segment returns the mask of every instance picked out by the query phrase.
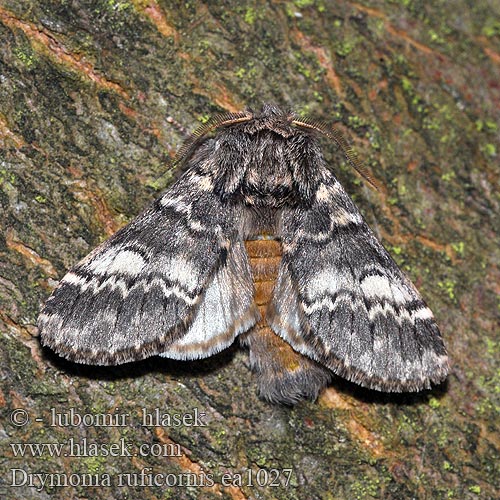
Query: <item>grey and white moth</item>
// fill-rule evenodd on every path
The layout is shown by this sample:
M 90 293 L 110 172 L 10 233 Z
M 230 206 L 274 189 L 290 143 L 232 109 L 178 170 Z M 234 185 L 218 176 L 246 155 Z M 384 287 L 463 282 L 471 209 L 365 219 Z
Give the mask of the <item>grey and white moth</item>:
M 430 309 L 366 224 L 359 211 L 326 164 L 318 144 L 317 131 L 334 139 L 355 167 L 359 166 L 339 133 L 323 124 L 301 119 L 274 106 L 265 104 L 261 111 L 222 115 L 194 135 L 180 151 L 186 172 L 143 213 L 94 250 L 65 275 L 44 306 L 38 321 L 42 342 L 70 361 L 110 366 L 156 355 L 185 360 L 209 357 L 231 345 L 237 336 L 249 348 L 251 365 L 258 377 L 261 397 L 271 401 L 292 404 L 303 398 L 314 399 L 331 378 L 332 372 L 368 388 L 384 391 L 417 391 L 444 380 L 448 372 L 447 352 Z

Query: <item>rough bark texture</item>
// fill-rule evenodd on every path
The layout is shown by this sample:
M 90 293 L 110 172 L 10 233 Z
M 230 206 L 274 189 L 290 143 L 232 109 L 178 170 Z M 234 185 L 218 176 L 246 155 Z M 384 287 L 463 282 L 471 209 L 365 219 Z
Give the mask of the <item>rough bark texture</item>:
M 448 498 L 493 498 L 499 489 L 499 378 L 498 355 L 499 211 L 500 3 L 492 1 L 439 0 L 345 1 L 321 0 L 217 2 L 142 0 L 0 0 L 0 253 L 1 417 L 0 496 L 7 498 L 281 499 Z M 305 403 L 293 408 L 274 407 L 258 400 L 245 353 L 235 348 L 205 362 L 179 363 L 156 359 L 104 370 L 71 364 L 40 348 L 35 325 L 39 307 L 67 268 L 127 221 L 166 186 L 172 177 L 165 167 L 186 133 L 215 112 L 259 105 L 269 100 L 341 125 L 381 188 L 375 192 L 361 183 L 330 144 L 324 145 L 341 179 L 387 247 L 420 288 L 439 320 L 452 360 L 452 371 L 445 386 L 416 395 L 385 395 L 361 389 L 337 379 L 315 404 Z M 105 456 L 104 450 L 85 456 L 51 456 L 48 450 L 16 457 L 12 443 L 69 443 L 96 443 L 167 444 L 179 456 L 122 456 Z M 72 406 L 77 414 L 130 414 L 130 426 L 50 426 L 51 409 L 66 414 Z M 12 488 L 13 468 L 32 473 L 57 473 L 75 483 L 110 475 L 110 487 L 54 486 L 55 479 Z M 197 408 L 207 426 L 140 426 L 142 407 L 149 412 L 190 415 Z M 137 474 L 164 473 L 159 486 L 118 486 L 119 473 Z M 170 484 L 212 476 L 213 486 L 166 487 L 166 473 Z M 26 409 L 31 422 L 19 426 L 23 415 L 12 410 Z M 272 469 L 281 471 L 275 487 Z M 292 469 L 288 486 L 283 469 Z M 226 472 L 236 484 L 223 483 Z

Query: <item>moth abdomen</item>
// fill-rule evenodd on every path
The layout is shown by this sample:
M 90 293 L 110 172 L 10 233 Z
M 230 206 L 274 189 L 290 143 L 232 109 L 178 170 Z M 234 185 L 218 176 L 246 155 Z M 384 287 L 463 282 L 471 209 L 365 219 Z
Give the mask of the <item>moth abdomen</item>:
M 257 377 L 260 397 L 272 402 L 286 404 L 294 404 L 301 399 L 305 398 L 315 400 L 320 392 L 330 381 L 332 373 L 311 359 L 296 351 L 272 330 L 267 321 L 267 310 L 271 299 L 282 258 L 282 251 L 281 242 L 273 239 L 261 238 L 262 239 L 246 240 L 245 245 L 252 271 L 255 290 L 254 300 L 259 309 L 261 316 L 260 321 L 245 334 L 240 337 L 241 343 L 249 348 L 250 364 Z

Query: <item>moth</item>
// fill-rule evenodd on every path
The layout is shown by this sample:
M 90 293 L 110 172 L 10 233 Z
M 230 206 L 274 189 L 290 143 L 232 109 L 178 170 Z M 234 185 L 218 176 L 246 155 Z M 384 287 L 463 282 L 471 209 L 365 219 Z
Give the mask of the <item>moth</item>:
M 179 151 L 184 174 L 144 212 L 84 258 L 64 276 L 43 307 L 38 322 L 42 343 L 73 362 L 101 365 L 115 365 L 158 355 L 183 361 L 208 357 L 230 346 L 238 338 L 249 349 L 250 365 L 257 376 L 260 396 L 268 401 L 291 404 L 305 398 L 314 400 L 335 374 L 371 389 L 383 391 L 418 391 L 445 380 L 448 372 L 448 356 L 433 315 L 416 290 L 366 224 L 359 211 L 327 165 L 318 142 L 318 133 L 333 139 L 355 167 L 361 170 L 359 162 L 337 130 L 268 104 L 260 110 L 218 116 L 193 135 Z

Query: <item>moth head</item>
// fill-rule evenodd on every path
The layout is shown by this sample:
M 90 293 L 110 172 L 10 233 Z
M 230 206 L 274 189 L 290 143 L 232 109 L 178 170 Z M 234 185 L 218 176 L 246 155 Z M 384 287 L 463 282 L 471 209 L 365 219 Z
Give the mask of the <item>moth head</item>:
M 357 156 L 339 130 L 334 126 L 322 121 L 316 121 L 306 117 L 302 118 L 292 111 L 284 110 L 275 104 L 265 103 L 259 111 L 255 111 L 250 108 L 238 113 L 224 113 L 215 116 L 196 130 L 180 149 L 174 159 L 172 167 L 187 160 L 192 152 L 208 135 L 221 129 L 234 127 L 252 135 L 262 131 L 271 131 L 286 139 L 303 134 L 307 135 L 320 134 L 334 141 L 341 150 L 352 167 L 376 189 L 378 189 L 376 182 L 366 170 Z
M 252 118 L 243 126 L 245 132 L 252 134 L 265 130 L 269 130 L 285 138 L 289 138 L 297 133 L 297 129 L 293 125 L 293 121 L 297 116 L 291 111 L 286 111 L 273 104 L 267 103 L 262 106 L 261 111 L 255 112 L 250 109 L 246 110 Z

